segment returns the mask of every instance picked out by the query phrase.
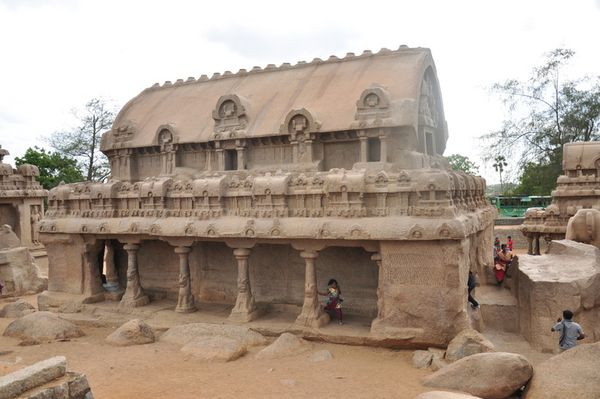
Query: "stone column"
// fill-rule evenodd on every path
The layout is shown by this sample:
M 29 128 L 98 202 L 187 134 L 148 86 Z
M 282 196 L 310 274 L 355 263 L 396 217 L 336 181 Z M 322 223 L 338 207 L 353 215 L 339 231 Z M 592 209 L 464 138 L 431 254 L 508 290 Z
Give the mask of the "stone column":
M 539 234 L 535 234 L 534 243 L 534 255 L 540 255 L 540 238 Z
M 124 249 L 128 255 L 127 284 L 125 292 L 120 302 L 120 306 L 127 307 L 137 307 L 145 305 L 149 303 L 149 298 L 145 294 L 141 286 L 138 272 L 137 253 L 140 244 L 125 244 Z
M 237 170 L 244 170 L 246 169 L 245 164 L 245 148 L 243 147 L 238 147 L 236 148 L 237 154 Z
M 180 272 L 179 270 L 179 291 L 178 302 L 175 311 L 181 313 L 190 313 L 196 311 L 196 308 L 194 302 L 194 298 L 191 291 L 191 282 L 189 262 L 189 253 L 191 252 L 191 248 L 187 246 L 180 246 L 175 248 L 175 252 L 179 255 Z
M 317 282 L 315 264 L 315 260 L 319 254 L 315 251 L 304 251 L 299 254 L 305 261 L 305 282 L 304 301 L 301 313 L 296 320 L 296 324 L 317 328 L 329 323 L 329 315 L 325 313 L 318 299 Z
M 381 319 L 384 313 L 383 285 L 384 283 L 383 273 L 382 266 L 382 258 L 380 253 L 376 253 L 371 256 L 371 260 L 376 262 L 378 269 L 378 276 L 377 299 L 377 309 L 378 307 L 377 315 L 377 319 Z
M 105 244 L 104 260 L 106 269 L 106 284 L 104 284 L 104 288 L 108 291 L 117 291 L 120 289 L 119 284 L 119 280 L 117 271 L 115 266 L 114 251 L 113 245 L 107 240 Z
M 217 170 L 222 171 L 225 169 L 224 149 L 220 148 L 218 148 L 214 151 L 216 152 L 217 160 Z
M 363 134 L 365 133 L 359 133 L 360 149 L 360 162 L 364 162 L 363 163 L 368 161 L 368 138 Z
M 387 137 L 383 134 L 379 136 L 380 144 L 380 161 L 383 162 L 387 162 Z
M 258 314 L 251 288 L 249 277 L 249 264 L 248 259 L 252 250 L 245 248 L 236 248 L 233 252 L 235 258 L 236 258 L 238 269 L 238 276 L 237 281 L 238 291 L 236 303 L 230 314 L 229 319 L 238 322 L 248 322 L 258 317 Z
M 533 255 L 533 237 L 530 235 L 529 235 L 526 237 L 528 242 L 528 255 Z

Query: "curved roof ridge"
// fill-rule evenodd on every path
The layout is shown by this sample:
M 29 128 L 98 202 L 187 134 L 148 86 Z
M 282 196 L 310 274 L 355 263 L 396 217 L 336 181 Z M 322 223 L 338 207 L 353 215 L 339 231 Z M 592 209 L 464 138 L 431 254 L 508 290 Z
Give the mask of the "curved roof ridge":
M 359 56 L 352 52 L 348 52 L 344 57 L 340 58 L 334 54 L 329 56 L 326 60 L 317 57 L 309 62 L 302 60 L 293 65 L 289 62 L 285 62 L 278 66 L 274 64 L 269 64 L 265 67 L 255 66 L 250 70 L 240 69 L 235 74 L 228 70 L 223 73 L 216 72 L 210 77 L 203 73 L 199 78 L 189 77 L 185 80 L 178 78 L 174 84 L 169 80 L 165 81 L 162 85 L 158 82 L 143 90 L 143 91 L 160 89 L 175 86 L 185 85 L 205 82 L 260 73 L 285 70 L 294 69 L 317 65 L 344 62 L 360 58 L 372 57 L 384 55 L 388 55 L 414 51 L 419 51 L 428 50 L 427 48 L 419 47 L 411 48 L 404 44 L 394 51 L 384 47 L 377 52 L 373 52 L 370 50 L 364 50 Z

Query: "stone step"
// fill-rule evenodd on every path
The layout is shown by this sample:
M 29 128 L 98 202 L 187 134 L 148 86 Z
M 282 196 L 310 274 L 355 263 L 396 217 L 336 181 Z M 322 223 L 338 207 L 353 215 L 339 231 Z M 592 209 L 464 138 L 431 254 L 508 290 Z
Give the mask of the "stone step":
M 484 331 L 491 330 L 518 333 L 519 329 L 518 304 L 516 299 L 510 291 L 503 287 L 486 285 L 475 288 L 474 295 L 479 304 L 484 327 Z

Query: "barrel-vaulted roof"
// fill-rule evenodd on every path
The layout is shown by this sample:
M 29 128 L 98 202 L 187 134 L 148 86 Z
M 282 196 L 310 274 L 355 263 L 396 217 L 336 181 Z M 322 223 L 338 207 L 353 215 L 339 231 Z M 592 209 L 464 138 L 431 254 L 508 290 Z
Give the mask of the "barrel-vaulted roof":
M 439 90 L 434 64 L 429 49 L 401 46 L 397 51 L 383 49 L 375 54 L 368 51 L 356 56 L 350 53 L 344 58 L 331 57 L 327 60 L 316 59 L 309 63 L 301 62 L 295 65 L 285 64 L 278 67 L 270 65 L 263 69 L 256 67 L 250 71 L 241 70 L 237 73 L 227 72 L 197 79 L 179 80 L 175 83 L 156 84 L 144 90 L 125 105 L 118 115 L 111 130 L 104 135 L 101 149 L 142 147 L 159 145 L 159 132 L 166 128 L 174 135 L 174 141 L 181 143 L 206 142 L 218 137 L 221 124 L 227 128 L 232 119 L 220 120 L 234 113 L 239 136 L 252 137 L 278 135 L 287 130 L 283 127 L 295 110 L 309 113 L 314 125 L 312 129 L 322 132 L 343 131 L 363 126 L 359 101 L 372 90 L 380 96 L 375 100 L 379 108 L 387 107 L 384 117 L 377 122 L 381 126 L 408 126 L 418 131 L 421 85 L 427 73 L 438 96 Z M 236 103 L 231 109 L 220 109 L 229 99 Z M 440 97 L 436 105 L 438 113 L 443 119 L 443 110 Z

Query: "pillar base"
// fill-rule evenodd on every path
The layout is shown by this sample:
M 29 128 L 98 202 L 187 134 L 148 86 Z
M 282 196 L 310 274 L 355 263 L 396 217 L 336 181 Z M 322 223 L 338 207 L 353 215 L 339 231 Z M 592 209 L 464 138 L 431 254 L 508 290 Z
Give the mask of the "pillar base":
M 295 322 L 296 325 L 305 327 L 309 327 L 317 329 L 326 325 L 330 322 L 330 317 L 328 313 L 323 312 L 316 316 L 308 315 L 302 315 L 304 314 L 299 315 Z
M 119 306 L 121 307 L 128 308 L 132 308 L 144 306 L 150 303 L 149 297 L 145 295 L 139 297 L 134 299 L 134 298 L 123 297 L 120 302 Z
M 258 308 L 256 308 L 250 311 L 232 311 L 228 318 L 229 321 L 240 323 L 246 323 L 255 320 L 265 313 L 264 311 Z
M 118 302 L 121 301 L 125 291 L 121 288 L 117 289 L 119 290 L 111 291 L 113 290 L 104 292 L 104 299 L 110 301 Z
M 190 305 L 181 306 L 177 306 L 175 309 L 175 312 L 180 313 L 192 313 L 197 311 L 197 309 L 195 305 L 194 304 L 190 304 Z

